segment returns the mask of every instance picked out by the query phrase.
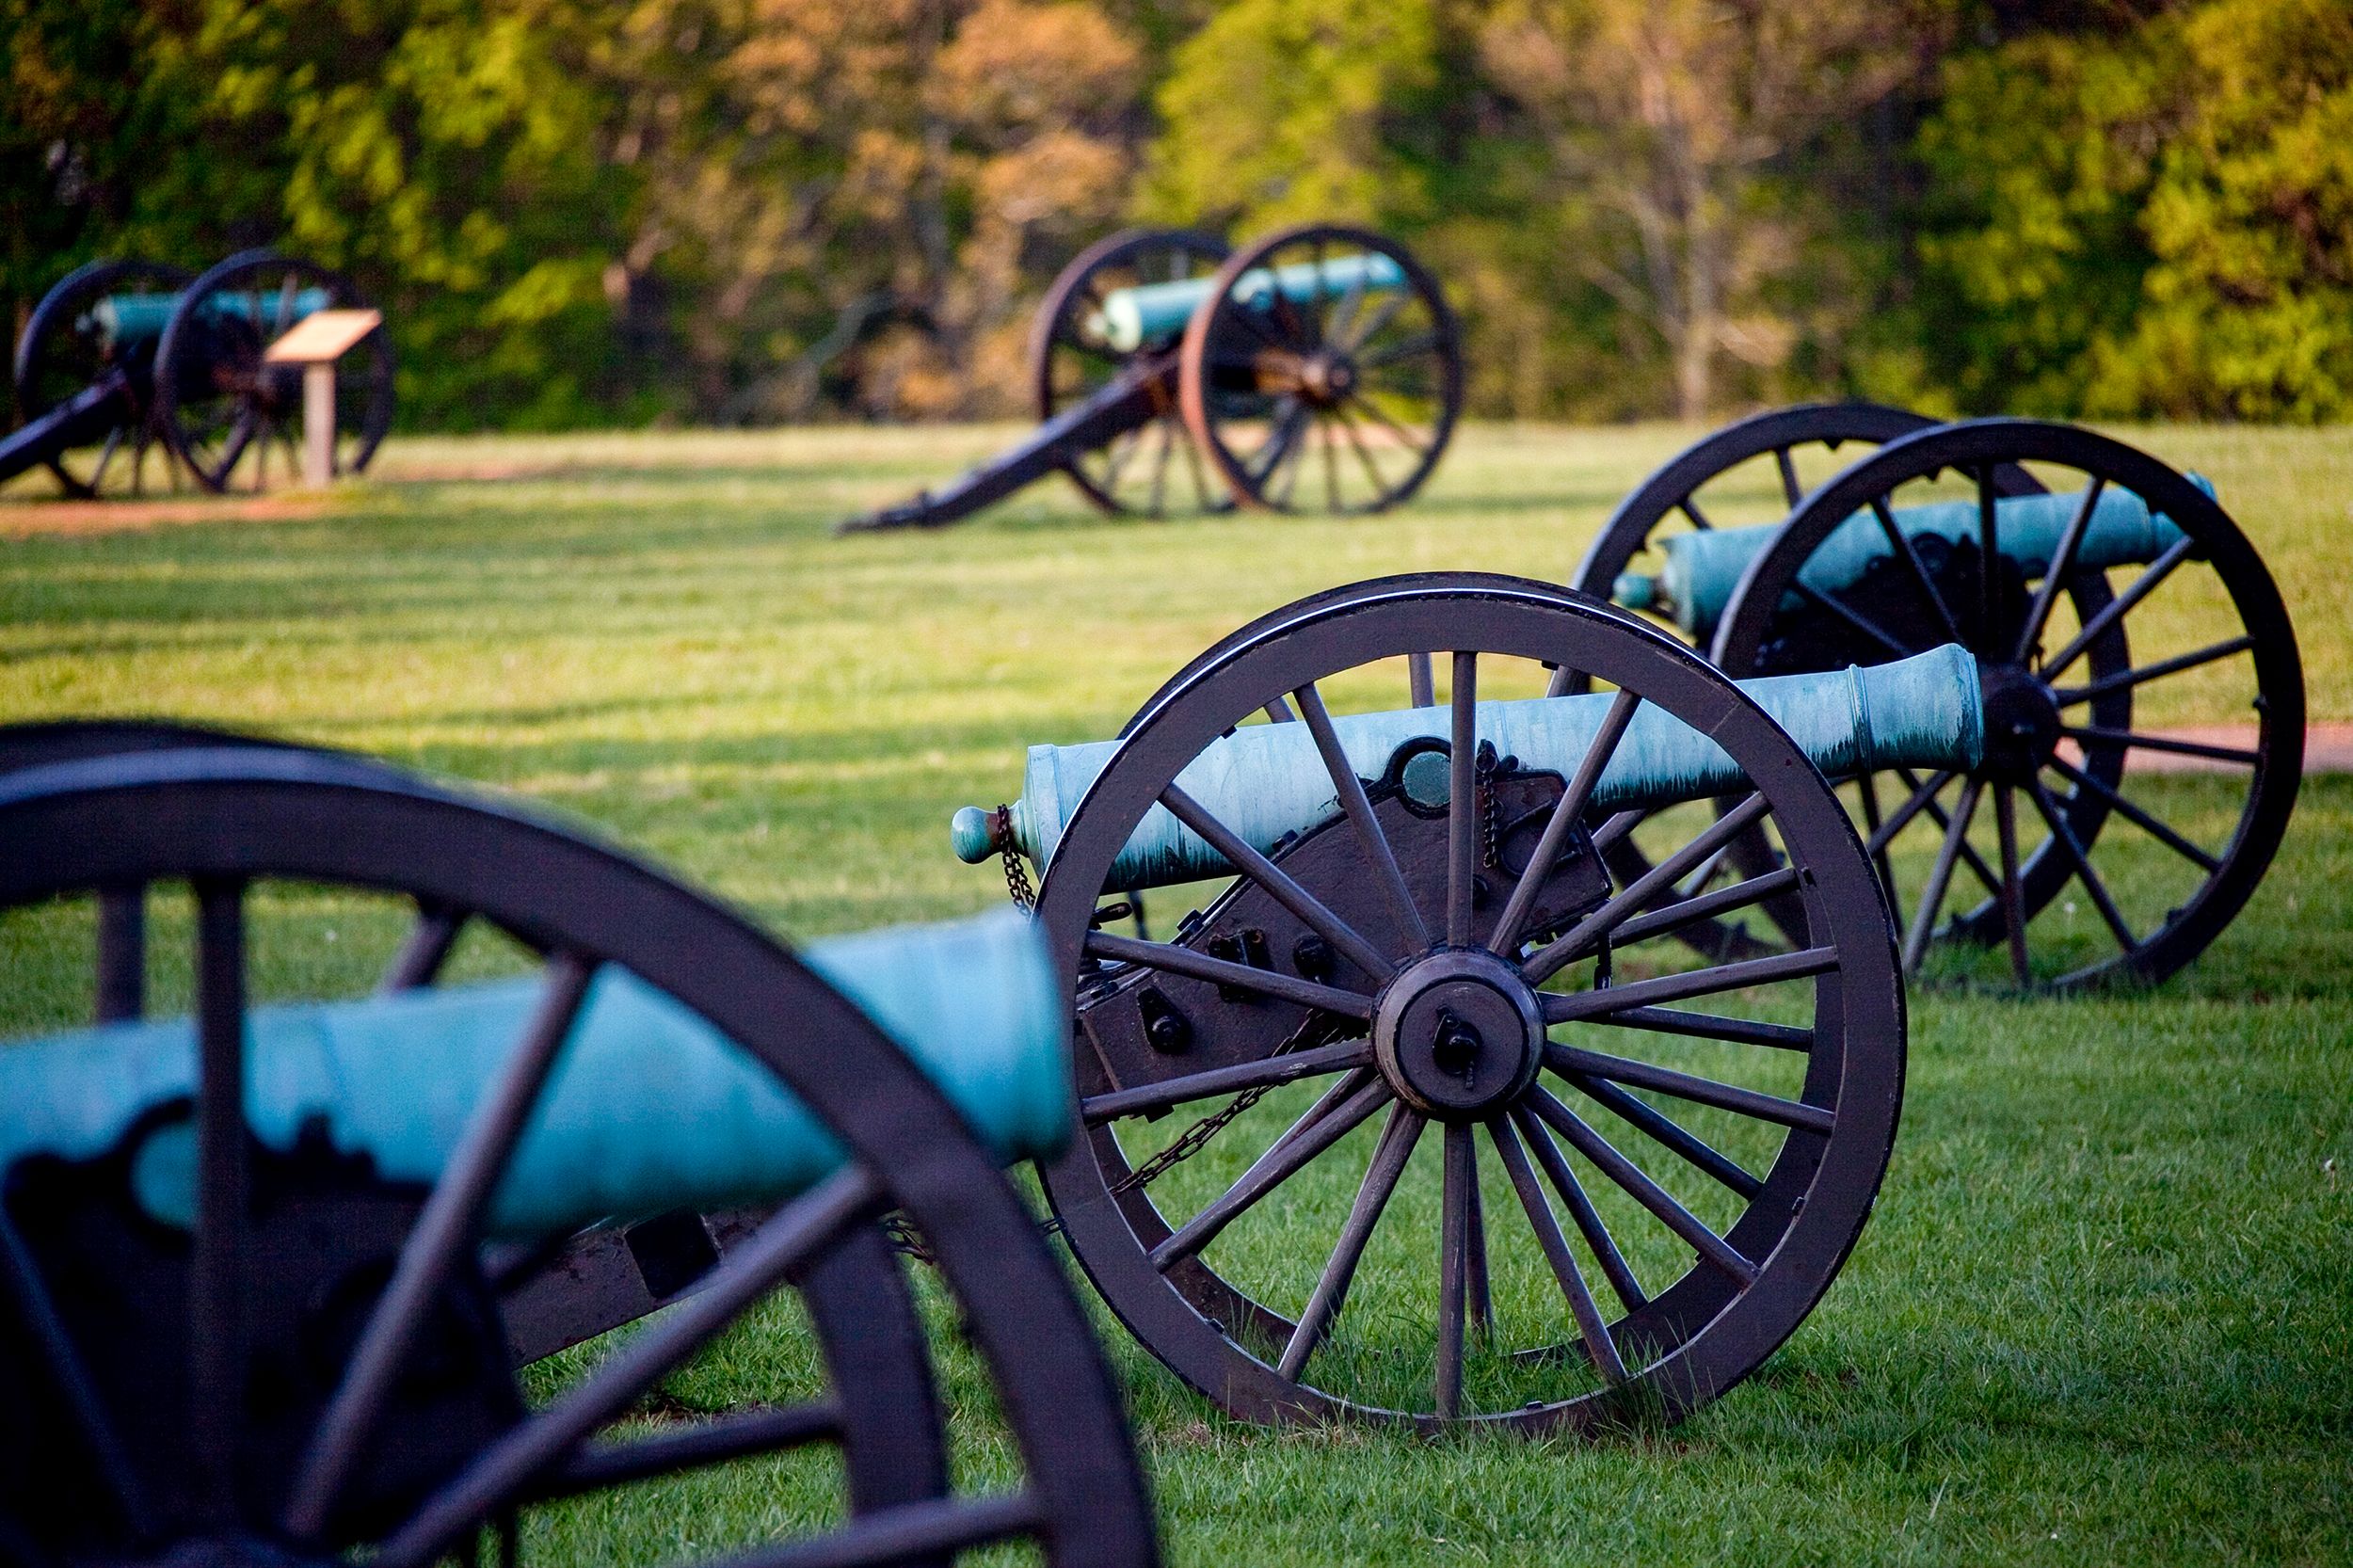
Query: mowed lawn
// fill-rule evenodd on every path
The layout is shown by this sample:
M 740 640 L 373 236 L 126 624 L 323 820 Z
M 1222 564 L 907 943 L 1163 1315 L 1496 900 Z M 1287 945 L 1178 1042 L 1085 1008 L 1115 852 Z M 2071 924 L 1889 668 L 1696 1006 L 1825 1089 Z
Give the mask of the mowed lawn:
M 1108 736 L 1165 677 L 1212 639 L 1287 599 L 1369 574 L 1467 567 L 1564 579 L 1615 500 L 1696 431 L 1659 426 L 1612 430 L 1471 429 L 1420 501 L 1395 517 L 1108 521 L 1050 483 L 955 531 L 833 539 L 832 520 L 938 481 L 1013 433 L 984 429 L 395 440 L 372 477 L 314 516 L 17 537 L 0 544 L 0 715 L 171 714 L 313 739 L 520 791 L 590 821 L 796 936 L 955 913 L 1002 900 L 1001 879 L 947 853 L 951 810 L 1010 797 L 1027 743 Z M 2191 970 L 2152 993 L 2056 1002 L 1915 993 L 1905 1128 L 1875 1220 L 1823 1305 L 1761 1374 L 1678 1429 L 1590 1444 L 1258 1431 L 1224 1422 L 1102 1320 L 1133 1402 L 1176 1562 L 2347 1562 L 2353 1542 L 2353 779 L 2308 780 L 2286 847 L 2255 903 Z M 2353 721 L 2353 434 L 2157 427 L 2121 434 L 2210 477 L 2272 565 L 2298 624 L 2313 718 Z M 657 1558 L 791 1517 L 824 1478 L 785 1464 L 541 1523 L 557 1558 Z M 792 1329 L 772 1315 L 675 1385 L 690 1406 L 771 1397 L 808 1368 Z M 0 530 L 37 520 L 31 480 L 0 497 Z

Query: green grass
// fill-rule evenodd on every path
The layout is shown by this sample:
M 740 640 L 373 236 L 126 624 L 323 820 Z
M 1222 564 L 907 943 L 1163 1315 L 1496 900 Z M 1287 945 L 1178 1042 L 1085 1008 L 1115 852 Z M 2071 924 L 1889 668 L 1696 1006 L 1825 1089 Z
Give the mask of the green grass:
M 1012 793 L 1025 743 L 1107 735 L 1186 658 L 1253 615 L 1307 591 L 1378 572 L 1474 567 L 1563 578 L 1614 501 L 1691 431 L 1473 429 L 1422 503 L 1391 519 L 1107 523 L 1049 484 L 952 533 L 832 540 L 824 526 L 988 453 L 1006 431 L 830 432 L 404 442 L 327 518 L 10 542 L 0 568 L 0 712 L 12 719 L 90 712 L 176 714 L 291 733 L 520 790 L 585 817 L 796 936 L 950 914 L 1001 899 L 995 872 L 946 854 L 948 813 Z M 2347 1561 L 2353 1538 L 2353 780 L 2309 783 L 2283 854 L 2252 906 L 2193 969 L 2149 996 L 2019 1003 L 1947 991 L 1915 995 L 1905 1128 L 1877 1217 L 1825 1304 L 1760 1375 L 1678 1429 L 1587 1445 L 1259 1432 L 1222 1421 L 1104 1322 L 1141 1429 L 1176 1562 Z M 2213 478 L 2281 581 L 2299 627 L 2314 718 L 2353 720 L 2352 440 L 2345 433 L 2183 428 L 2124 434 Z M 536 1528 L 564 1560 L 652 1559 L 808 1516 L 831 1484 L 824 1463 L 792 1459 L 552 1517 Z M 689 1405 L 784 1397 L 814 1376 L 801 1335 L 778 1307 L 673 1384 Z M 268 958 L 273 985 L 368 972 L 393 929 L 339 913 L 339 943 Z M 64 977 L 76 956 L 51 926 L 0 926 L 12 973 Z M 61 977 L 10 995 L 12 1027 L 72 1015 Z M 948 1369 L 960 1406 L 983 1399 L 970 1366 Z M 984 1432 L 966 1458 L 984 1473 L 1006 1462 Z M 1216 1148 L 1182 1179 L 1205 1186 L 1220 1174 Z M 497 483 L 429 475 L 505 471 Z M 2166 782 L 2193 809 L 2200 784 Z

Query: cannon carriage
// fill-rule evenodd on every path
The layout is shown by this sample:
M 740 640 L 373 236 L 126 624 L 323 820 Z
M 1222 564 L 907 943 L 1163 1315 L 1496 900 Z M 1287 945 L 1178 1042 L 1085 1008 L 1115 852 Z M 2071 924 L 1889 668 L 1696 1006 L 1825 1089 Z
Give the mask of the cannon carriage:
M 1182 230 L 1141 229 L 1113 235 L 1077 256 L 1050 286 L 1034 321 L 1029 350 L 1031 388 L 1041 424 L 1026 440 L 942 488 L 843 523 L 841 532 L 950 525 L 1057 471 L 1066 473 L 1089 503 L 1109 515 L 1164 516 L 1178 510 L 1217 511 L 1236 506 L 1352 514 L 1380 511 L 1408 499 L 1437 466 L 1461 411 L 1463 377 L 1459 330 L 1436 281 L 1398 242 L 1352 227 L 1313 224 L 1277 232 L 1234 253 L 1217 237 Z
M 1840 667 L 1960 642 L 1979 658 L 1989 744 L 1972 770 L 1885 770 L 1855 779 L 1849 803 L 1900 920 L 1906 969 L 2024 990 L 2164 980 L 2213 942 L 2251 894 L 2283 834 L 2300 778 L 2305 696 L 2294 634 L 2275 584 L 2210 486 L 2109 438 L 2069 426 L 2004 419 L 1942 425 L 1902 411 L 1863 405 L 1779 410 L 1738 423 L 1670 461 L 1619 508 L 1578 567 L 1574 584 L 1657 617 L 1737 676 Z M 1689 936 L 1713 951 L 1758 955 L 1798 941 L 1786 904 L 1772 904 L 1762 920 L 1695 925 Z M 1764 866 L 1765 847 L 1748 838 L 1681 892 Z M 1642 872 L 1630 847 L 1619 851 L 1630 875 Z M 1836 469 L 1840 448 L 1870 447 Z
M 37 306 L 16 345 L 12 369 L 21 427 L 0 441 L 0 484 L 38 466 L 49 469 L 68 495 L 84 498 L 136 494 L 159 479 L 175 486 L 183 473 L 209 491 L 264 488 L 274 457 L 289 479 L 301 471 L 306 440 L 320 420 L 332 428 L 328 449 L 331 473 L 364 470 L 390 426 L 393 409 L 393 368 L 388 338 L 378 325 L 344 350 L 327 403 L 307 403 L 303 365 L 271 360 L 267 351 L 300 323 L 331 311 L 373 312 L 348 279 L 312 264 L 258 249 L 238 254 L 198 275 L 160 264 L 107 261 L 90 264 L 61 280 Z
M 1823 777 L 1888 766 L 1970 767 L 1982 744 L 1973 660 L 1950 648 L 1891 667 L 1736 685 L 1669 639 L 1578 594 L 1518 579 L 1442 573 L 1358 584 L 1276 611 L 1215 646 L 1168 682 L 1114 742 L 1032 748 L 1020 799 L 954 822 L 958 856 L 1042 872 L 1035 902 L 1079 1022 L 1074 1055 L 1082 1138 L 1043 1166 L 1047 1192 L 1078 1259 L 1127 1326 L 1188 1384 L 1239 1417 L 1585 1431 L 1637 1416 L 1677 1416 L 1728 1391 L 1789 1336 L 1829 1286 L 1865 1220 L 1892 1144 L 1903 1080 L 1904 997 L 1891 927 L 1871 865 Z M 1788 898 L 1808 936 L 1797 952 L 1695 965 L 1683 928 Z M 1678 906 L 1657 893 L 1746 831 L 1765 833 L 1784 863 Z M 1196 905 L 1156 940 L 1135 923 L 1136 888 Z M 1609 847 L 1636 836 L 1652 860 L 1641 879 L 1614 876 Z M 1277 1236 L 1329 1238 L 1305 1255 Z
M 794 957 L 732 913 L 568 829 L 357 758 L 166 727 L 49 727 L 0 733 L 0 918 L 18 926 L 6 1000 L 15 1039 L 0 1058 L 0 1543 L 24 1561 L 428 1562 L 538 1546 L 562 1559 L 604 1528 L 616 1490 L 798 1451 L 833 1454 L 831 1496 L 736 1541 L 715 1521 L 697 1537 L 734 1562 L 944 1562 L 987 1542 L 1030 1541 L 1048 1562 L 1134 1564 L 1157 1559 L 1148 1502 L 1107 1368 L 1066 1287 L 996 1166 L 1052 1151 L 1066 1135 L 1065 1024 L 1051 969 L 1019 919 L 845 937 Z M 517 1381 L 505 1316 L 577 1256 L 584 1227 L 750 1204 L 761 1218 L 661 1321 L 569 1378 Z M 920 1227 L 994 1396 L 1019 1475 L 992 1492 L 955 1485 L 935 1363 L 937 1332 L 880 1226 L 890 1210 Z M 763 1404 L 646 1427 L 643 1397 L 756 1304 L 773 1298 L 808 1326 L 813 1368 Z M 616 1534 L 604 1553 L 673 1555 Z

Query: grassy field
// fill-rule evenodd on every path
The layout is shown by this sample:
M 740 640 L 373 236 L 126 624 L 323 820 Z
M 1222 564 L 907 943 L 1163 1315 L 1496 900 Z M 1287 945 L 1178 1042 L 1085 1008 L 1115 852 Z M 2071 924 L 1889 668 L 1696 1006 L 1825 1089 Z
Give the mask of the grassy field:
M 946 853 L 948 813 L 1013 793 L 1025 743 L 1107 735 L 1173 670 L 1216 636 L 1288 599 L 1349 579 L 1409 569 L 1473 567 L 1561 579 L 1614 501 L 1693 432 L 1472 429 L 1422 502 L 1390 519 L 1107 522 L 1050 484 L 949 534 L 831 539 L 830 521 L 941 477 L 1008 433 L 983 429 L 395 441 L 372 477 L 316 516 L 12 539 L 0 568 L 0 714 L 161 713 L 278 730 L 519 790 L 585 817 L 797 936 L 952 913 L 1001 900 L 998 875 Z M 1581 1445 L 1263 1432 L 1225 1423 L 1113 1334 L 1177 1562 L 2347 1561 L 2353 1554 L 2353 779 L 2310 780 L 2284 852 L 2254 904 L 2193 969 L 2150 995 L 2022 1003 L 1939 991 L 1915 996 L 1905 1129 L 1876 1219 L 1825 1304 L 1762 1374 L 1671 1433 Z M 2300 632 L 2313 717 L 2353 720 L 2353 434 L 2167 427 L 2125 435 L 2212 477 L 2286 590 Z M 669 1546 L 754 1530 L 822 1482 L 788 1465 L 632 1501 L 614 1516 L 632 1543 Z M 809 1372 L 796 1335 L 772 1319 L 676 1383 L 690 1405 L 766 1397 Z M 585 1557 L 596 1519 L 573 1513 L 539 1527 Z M 0 525 L 32 518 L 29 483 L 0 500 Z M 52 1012 L 11 997 L 12 1027 Z

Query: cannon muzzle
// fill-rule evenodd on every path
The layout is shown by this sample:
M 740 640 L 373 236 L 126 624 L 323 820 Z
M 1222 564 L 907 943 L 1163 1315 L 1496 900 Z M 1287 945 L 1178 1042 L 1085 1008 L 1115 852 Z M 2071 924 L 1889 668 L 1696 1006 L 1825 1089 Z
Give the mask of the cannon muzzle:
M 1246 272 L 1235 280 L 1231 296 L 1242 304 L 1263 307 L 1277 296 L 1300 302 L 1341 296 L 1353 291 L 1368 295 L 1393 291 L 1404 285 L 1406 277 L 1399 262 L 1386 254 L 1368 252 Z M 1212 279 L 1199 278 L 1128 287 L 1110 293 L 1089 328 L 1114 350 L 1128 354 L 1148 344 L 1174 341 L 1209 296 Z
M 683 1006 L 614 965 L 600 970 L 485 1224 L 493 1236 L 557 1235 L 602 1219 L 779 1201 L 811 1185 L 840 1164 L 844 1151 L 767 1068 Z M 440 1173 L 472 1112 L 520 1040 L 539 994 L 536 980 L 516 980 L 322 1003 L 255 1007 L 248 1016 L 246 1116 L 255 1137 L 281 1150 L 316 1125 L 339 1152 L 369 1156 L 383 1179 L 428 1182 Z M 952 924 L 880 931 L 809 945 L 801 956 L 906 1048 L 1000 1160 L 1057 1152 L 1067 1129 L 1066 1008 L 1042 941 L 1028 919 L 1007 912 Z M 0 1174 L 29 1154 L 88 1158 L 112 1148 L 142 1115 L 194 1092 L 196 1049 L 189 1019 L 97 1026 L 0 1048 Z M 136 1159 L 133 1177 L 142 1206 L 160 1219 L 185 1224 L 195 1203 L 194 1139 L 185 1122 L 149 1136 Z
M 1748 566 L 1776 536 L 1780 524 L 1675 534 L 1657 543 L 1666 558 L 1656 576 L 1633 573 L 1619 576 L 1611 593 L 1616 603 L 1671 616 L 1689 635 L 1703 641 L 1712 633 Z M 2075 558 L 2080 568 L 2094 569 L 2151 562 L 2183 536 L 2179 528 L 2129 490 L 2109 487 L 2100 497 Z M 2039 580 L 2083 496 L 2074 492 L 2001 498 L 1995 502 L 1998 550 L 2032 581 Z M 1877 563 L 1890 557 L 1893 548 L 1876 516 L 1864 510 L 1842 521 L 1813 552 L 1799 573 L 1801 583 L 1826 595 L 1851 587 Z M 1934 539 L 1948 547 L 1976 544 L 1980 525 L 1977 502 L 1966 500 L 1892 508 L 1899 531 L 1915 543 Z M 2191 482 L 2212 497 L 2215 488 L 2203 476 L 2190 475 Z
M 1981 698 L 1976 658 L 1955 644 L 1893 664 L 1738 682 L 1825 774 L 1834 778 L 1892 766 L 1964 769 L 1976 765 L 1983 751 Z M 1239 729 L 1208 747 L 1178 775 L 1177 785 L 1244 840 L 1264 852 L 1288 834 L 1305 831 L 1338 811 L 1336 792 L 1305 724 L 1270 724 Z M 1720 744 L 1662 710 L 1646 705 L 1639 710 L 1597 782 L 1592 803 L 1601 811 L 1657 808 L 1739 790 L 1746 777 Z M 1070 814 L 1120 742 L 1030 748 L 1022 797 L 1000 815 L 965 807 L 951 826 L 958 857 L 975 863 L 1008 844 L 1041 866 L 1050 859 Z M 1600 729 L 1612 697 L 1592 695 L 1478 703 L 1477 734 L 1525 768 L 1572 774 Z M 1125 845 L 1107 882 L 1121 890 L 1234 874 L 1225 857 L 1156 805 Z M 1449 735 L 1450 712 L 1443 706 L 1337 717 L 1334 726 L 1354 772 L 1382 778 L 1399 747 Z

